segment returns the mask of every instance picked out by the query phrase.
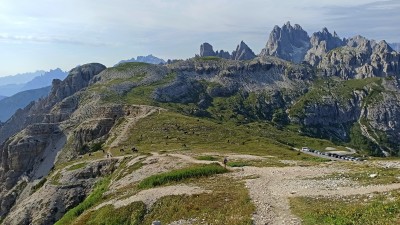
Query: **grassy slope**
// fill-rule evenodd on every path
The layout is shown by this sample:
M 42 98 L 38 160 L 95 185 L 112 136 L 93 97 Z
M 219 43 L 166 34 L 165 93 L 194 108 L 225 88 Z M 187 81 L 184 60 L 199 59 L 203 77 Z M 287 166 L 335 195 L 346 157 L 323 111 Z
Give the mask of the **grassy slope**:
M 201 152 L 210 152 L 215 151 L 222 152 L 249 153 L 257 155 L 270 155 L 285 159 L 300 158 L 295 151 L 290 150 L 290 144 L 296 147 L 307 146 L 322 150 L 326 147 L 335 145 L 329 141 L 301 136 L 297 133 L 289 130 L 280 130 L 268 123 L 254 123 L 243 125 L 238 125 L 235 123 L 220 123 L 211 119 L 192 117 L 169 111 L 156 113 L 146 118 L 141 120 L 132 128 L 130 138 L 124 143 L 122 147 L 138 146 L 143 152 L 166 150 L 191 150 Z
M 291 198 L 290 201 L 293 212 L 302 218 L 304 225 L 315 225 L 313 224 L 328 225 L 332 224 L 341 225 L 356 224 L 375 225 L 398 224 L 400 223 L 400 192 L 399 190 L 377 195 L 368 195 L 344 197 L 340 199 L 330 198 L 324 198 L 320 197 L 316 198 L 304 197 Z

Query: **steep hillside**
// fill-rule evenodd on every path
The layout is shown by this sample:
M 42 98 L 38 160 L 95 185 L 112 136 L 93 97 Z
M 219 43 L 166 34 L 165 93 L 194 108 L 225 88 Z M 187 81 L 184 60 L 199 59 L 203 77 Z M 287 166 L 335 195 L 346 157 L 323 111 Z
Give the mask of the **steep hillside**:
M 341 142 L 349 142 L 358 149 L 377 155 L 399 155 L 399 127 L 396 125 L 400 115 L 398 104 L 400 98 L 399 87 L 400 87 L 398 78 L 368 78 L 361 80 L 351 80 L 345 81 L 338 79 L 321 79 L 316 81 L 309 92 L 300 98 L 291 108 L 289 113 L 292 122 L 300 124 L 304 133 L 317 137 L 324 138 Z

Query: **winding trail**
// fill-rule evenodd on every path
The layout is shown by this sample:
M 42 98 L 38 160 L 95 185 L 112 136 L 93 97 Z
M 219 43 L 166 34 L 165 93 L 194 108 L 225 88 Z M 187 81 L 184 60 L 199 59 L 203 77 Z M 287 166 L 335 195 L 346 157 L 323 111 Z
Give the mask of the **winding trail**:
M 173 185 L 175 186 L 170 186 L 154 188 L 142 191 L 133 196 L 120 200 L 115 199 L 101 204 L 95 207 L 93 210 L 97 210 L 104 206 L 109 205 L 113 205 L 116 209 L 121 207 L 126 206 L 134 202 L 141 201 L 145 203 L 147 209 L 150 209 L 155 202 L 159 199 L 166 196 L 179 195 L 192 195 L 204 193 L 208 193 L 211 192 L 196 186 L 180 185 Z
M 129 136 L 129 132 L 132 127 L 135 124 L 141 119 L 145 118 L 156 112 L 161 110 L 160 108 L 148 106 L 140 106 L 139 111 L 138 113 L 133 116 L 128 116 L 124 118 L 128 121 L 126 121 L 121 125 L 117 127 L 115 131 L 113 131 L 114 135 L 116 135 L 116 138 L 111 142 L 110 147 L 111 148 L 116 147 L 121 143 L 126 140 Z

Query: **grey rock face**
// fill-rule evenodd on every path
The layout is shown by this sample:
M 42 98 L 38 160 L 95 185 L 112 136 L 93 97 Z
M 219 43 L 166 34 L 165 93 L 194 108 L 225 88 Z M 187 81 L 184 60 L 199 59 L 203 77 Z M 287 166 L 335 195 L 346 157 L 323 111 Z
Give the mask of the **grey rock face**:
M 83 168 L 71 171 L 63 171 L 58 181 L 58 185 L 53 184 L 49 181 L 46 182 L 43 187 L 20 202 L 11 210 L 7 218 L 5 219 L 4 224 L 11 225 L 31 224 L 40 225 L 54 224 L 58 220 L 70 209 L 74 207 L 84 200 L 87 195 L 92 191 L 95 184 L 100 178 L 109 175 L 116 169 L 115 165 L 118 161 L 115 159 L 106 159 L 104 160 L 90 163 Z
M 369 146 L 364 150 L 369 151 L 376 155 L 385 155 L 383 154 L 395 155 L 399 153 L 400 137 L 400 128 L 399 124 L 400 114 L 400 87 L 398 79 L 382 79 L 370 79 L 367 81 L 362 81 L 357 88 L 350 88 L 348 87 L 357 83 L 353 81 L 341 81 L 334 83 L 320 85 L 312 98 L 303 97 L 298 102 L 302 107 L 301 113 L 296 113 L 296 104 L 291 110 L 291 121 L 302 125 L 306 131 L 319 137 L 334 138 L 343 141 L 349 141 L 352 134 L 356 133 L 358 138 L 362 137 L 370 142 Z M 319 96 L 315 96 L 316 92 Z
M 322 32 L 317 32 L 312 35 L 310 41 L 311 45 L 311 49 L 309 50 L 308 51 L 304 59 L 304 60 L 308 62 L 312 65 L 315 66 L 319 64 L 321 60 L 326 54 L 328 52 L 334 49 L 342 46 L 346 43 L 345 42 L 339 38 L 335 31 L 333 35 L 328 31 L 328 29 L 327 28 L 323 28 Z
M 231 56 L 229 52 L 226 52 L 222 50 L 218 51 L 216 51 L 216 56 L 221 57 L 219 58 L 230 59 L 231 57 Z
M 234 60 L 250 60 L 255 58 L 256 56 L 252 50 L 242 41 L 241 42 L 237 47 L 236 49 L 232 54 L 231 58 Z
M 105 66 L 98 64 L 88 64 L 73 69 L 64 81 L 54 80 L 52 89 L 49 96 L 37 102 L 32 103 L 23 109 L 17 111 L 14 116 L 0 127 L 0 200 L 0 216 L 6 214 L 17 197 L 18 191 L 11 191 L 18 187 L 17 183 L 23 181 L 23 177 L 32 176 L 32 169 L 41 165 L 41 157 L 47 158 L 47 156 L 43 156 L 44 152 L 53 141 L 61 139 L 64 135 L 62 131 L 59 127 L 61 122 L 69 117 L 76 108 L 79 103 L 75 99 L 70 97 L 84 88 L 88 86 L 90 80 L 96 75 L 105 69 Z M 16 193 L 11 196 L 10 193 Z
M 200 57 L 216 56 L 216 54 L 213 49 L 213 46 L 208 43 L 203 43 L 200 47 Z
M 200 83 L 192 80 L 192 81 L 187 80 L 185 77 L 181 76 L 174 82 L 172 84 L 162 88 L 157 89 L 153 94 L 153 98 L 158 101 L 163 102 L 172 102 L 187 103 L 191 103 L 199 101 L 198 96 L 199 92 L 204 92 L 203 87 Z
M 202 44 L 200 48 L 200 57 L 215 56 L 226 59 L 239 60 L 249 60 L 255 58 L 256 56 L 252 50 L 242 41 L 241 42 L 237 47 L 236 50 L 232 52 L 232 55 L 228 52 L 222 50 L 214 52 L 213 48 L 210 44 L 206 43 Z
M 45 114 L 49 114 L 52 107 L 58 103 L 89 85 L 89 81 L 96 75 L 106 69 L 106 66 L 96 63 L 88 64 L 72 69 L 67 78 L 63 81 L 55 79 L 52 86 L 49 96 L 35 103 L 31 103 L 23 109 L 16 112 L 4 126 L 0 128 L 0 143 L 4 142 L 9 137 L 31 124 L 37 123 L 41 123 Z
M 310 47 L 310 39 L 306 31 L 304 31 L 300 25 L 296 24 L 293 26 L 288 22 L 280 28 L 279 26 L 275 26 L 269 37 L 269 39 L 265 47 L 262 51 L 260 55 L 265 56 L 269 55 L 274 56 L 290 61 L 298 63 L 302 61 Z
M 397 76 L 400 72 L 399 66 L 400 60 L 399 54 L 395 51 L 384 41 L 377 43 L 360 36 L 356 36 L 356 37 L 349 39 L 346 46 L 337 48 L 332 50 L 322 58 L 321 62 L 318 66 L 324 76 L 338 76 L 344 79 L 375 77 Z
M 215 56 L 226 59 L 230 59 L 231 55 L 227 52 L 223 50 L 218 51 L 218 49 L 215 53 L 211 44 L 207 43 L 203 43 L 200 47 L 200 57 L 204 57 Z

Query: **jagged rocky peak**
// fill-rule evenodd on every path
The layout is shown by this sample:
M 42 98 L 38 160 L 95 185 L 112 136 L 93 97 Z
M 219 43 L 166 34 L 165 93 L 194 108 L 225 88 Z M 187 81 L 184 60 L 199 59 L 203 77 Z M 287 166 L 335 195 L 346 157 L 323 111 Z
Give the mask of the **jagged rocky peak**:
M 93 77 L 101 72 L 107 68 L 103 65 L 98 63 L 89 63 L 75 68 L 70 71 L 68 76 L 64 81 L 56 80 L 53 81 L 53 86 L 51 91 L 49 97 L 54 99 L 54 102 L 60 101 L 62 99 L 71 95 L 85 87 L 87 87 L 90 81 Z
M 312 66 L 318 65 L 327 52 L 338 47 L 345 45 L 345 44 L 344 40 L 340 39 L 336 32 L 332 35 L 326 27 L 321 30 L 323 31 L 316 32 L 312 35 L 310 39 L 311 49 L 309 49 L 304 59 L 305 61 L 309 62 Z
M 384 40 L 381 41 L 375 45 L 373 50 L 375 54 L 376 53 L 383 53 L 394 52 L 395 50 Z
M 325 76 L 338 76 L 344 79 L 351 79 L 355 78 L 360 79 L 370 77 L 375 77 L 398 76 L 400 73 L 400 55 L 395 51 L 384 41 L 378 43 L 373 40 L 369 40 L 364 37 L 358 35 L 345 41 L 345 45 L 340 48 L 331 50 L 328 54 L 325 55 L 318 66 L 323 71 Z
M 365 52 L 369 54 L 371 54 L 374 47 L 375 47 L 376 43 L 374 40 L 369 40 L 366 38 L 360 35 L 355 36 L 347 40 L 347 46 L 355 49 L 356 50 Z
M 239 45 L 237 46 L 236 50 L 232 52 L 232 54 L 231 58 L 234 60 L 250 60 L 256 57 L 256 56 L 254 53 L 248 46 L 244 41 L 241 41 Z
M 207 43 L 203 43 L 200 47 L 200 57 L 216 56 L 222 58 L 226 59 L 239 60 L 249 60 L 255 58 L 256 56 L 254 53 L 248 46 L 244 41 L 241 41 L 239 45 L 237 46 L 236 50 L 232 52 L 232 54 L 226 51 L 222 50 L 221 50 L 214 52 L 213 47 L 211 44 Z
M 214 52 L 213 47 L 212 45 L 206 42 L 207 43 L 203 43 L 200 47 L 200 57 L 204 57 L 215 56 L 226 59 L 230 59 L 231 57 L 230 53 L 226 51 L 222 50 Z
M 231 56 L 229 52 L 222 50 L 218 51 L 217 50 L 215 56 L 219 56 L 218 57 L 227 59 L 231 58 Z
M 262 56 L 269 55 L 274 56 L 290 61 L 297 62 L 295 63 L 301 62 L 306 54 L 310 47 L 310 38 L 305 30 L 304 31 L 300 25 L 296 24 L 293 26 L 288 22 L 280 28 L 279 26 L 275 26 L 269 37 L 268 41 L 265 48 L 262 51 L 260 55 Z
M 213 49 L 213 46 L 210 44 L 206 42 L 207 43 L 203 43 L 200 47 L 200 55 L 201 57 L 216 56 L 216 54 Z

